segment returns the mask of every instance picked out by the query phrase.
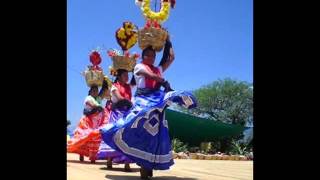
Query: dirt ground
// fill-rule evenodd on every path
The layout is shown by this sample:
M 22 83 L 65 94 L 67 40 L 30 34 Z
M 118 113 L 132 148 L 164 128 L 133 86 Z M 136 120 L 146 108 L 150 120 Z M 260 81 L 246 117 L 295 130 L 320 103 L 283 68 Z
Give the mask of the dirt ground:
M 235 161 L 213 160 L 191 160 L 175 159 L 175 163 L 170 170 L 160 171 L 154 171 L 154 176 L 150 179 L 159 180 L 253 180 L 253 161 Z M 86 157 L 84 162 L 80 162 L 78 154 L 73 154 L 67 153 L 67 180 L 140 180 L 139 166 L 135 164 L 131 164 L 132 172 L 124 172 L 123 167 L 125 165 L 113 165 L 113 169 L 110 170 L 106 168 L 106 161 L 97 161 L 96 164 L 91 164 Z

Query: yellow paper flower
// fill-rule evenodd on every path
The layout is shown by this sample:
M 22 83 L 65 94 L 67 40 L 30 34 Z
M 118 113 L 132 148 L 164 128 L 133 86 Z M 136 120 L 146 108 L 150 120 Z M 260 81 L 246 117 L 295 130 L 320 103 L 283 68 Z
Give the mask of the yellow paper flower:
M 150 1 L 152 0 L 143 0 L 141 8 L 142 11 L 144 16 L 149 20 L 156 21 L 160 24 L 164 22 L 168 19 L 170 10 L 170 2 L 165 2 L 162 0 L 161 1 L 161 8 L 159 12 L 155 12 L 150 9 Z
M 126 37 L 125 33 L 125 29 L 123 27 L 121 28 L 120 29 L 117 33 L 117 36 L 120 38 L 125 39 Z
M 115 76 L 117 76 L 117 72 L 116 69 L 115 69 L 111 66 L 109 66 L 110 75 Z

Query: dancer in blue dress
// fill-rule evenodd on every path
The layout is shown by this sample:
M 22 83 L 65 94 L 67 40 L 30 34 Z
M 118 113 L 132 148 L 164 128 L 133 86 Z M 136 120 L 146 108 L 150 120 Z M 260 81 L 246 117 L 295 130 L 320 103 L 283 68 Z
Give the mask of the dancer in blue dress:
M 155 68 L 154 64 L 156 53 L 150 46 L 142 51 L 142 63 L 137 64 L 134 69 L 134 78 L 137 88 L 134 98 L 133 106 L 127 114 L 114 123 L 109 123 L 100 130 L 104 142 L 114 149 L 122 153 L 135 162 L 141 167 L 140 171 L 142 179 L 147 179 L 153 175 L 152 170 L 167 170 L 174 164 L 168 127 L 168 123 L 165 117 L 165 109 L 173 103 L 175 103 L 188 109 L 196 107 L 196 99 L 191 93 L 183 91 L 176 91 L 172 90 L 169 83 L 165 81 L 162 74 L 170 65 L 173 61 L 174 55 L 171 43 L 168 39 L 164 50 L 164 54 L 159 66 Z M 164 90 L 160 89 L 164 86 Z

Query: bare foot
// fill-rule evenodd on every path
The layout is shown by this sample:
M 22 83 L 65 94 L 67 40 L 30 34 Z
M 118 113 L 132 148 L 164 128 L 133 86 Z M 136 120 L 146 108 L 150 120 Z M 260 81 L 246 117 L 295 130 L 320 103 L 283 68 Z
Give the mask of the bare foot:
M 132 172 L 131 167 L 130 169 L 130 164 L 126 163 L 124 168 L 125 172 Z
M 84 161 L 84 157 L 85 156 L 81 155 L 80 154 L 79 159 L 82 163 Z
M 148 171 L 146 169 L 142 168 L 140 168 L 140 178 L 145 180 L 149 180 L 148 173 Z
M 108 169 L 112 169 L 112 159 L 108 159 L 107 163 L 107 167 Z

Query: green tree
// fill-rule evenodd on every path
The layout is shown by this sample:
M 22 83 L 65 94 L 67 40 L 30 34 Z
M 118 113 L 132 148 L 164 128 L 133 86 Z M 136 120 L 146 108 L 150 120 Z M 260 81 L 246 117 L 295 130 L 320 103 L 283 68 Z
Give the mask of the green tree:
M 213 148 L 213 143 L 211 142 L 202 142 L 200 145 L 200 150 L 206 153 L 212 152 L 214 147 Z
M 188 149 L 188 145 L 183 143 L 183 142 L 176 138 L 174 138 L 173 140 L 172 138 L 171 144 L 173 151 L 177 153 L 180 152 L 186 152 Z
M 232 147 L 231 145 L 232 149 L 232 151 L 231 149 L 232 154 L 241 155 L 247 155 L 248 153 L 248 145 L 244 143 L 242 143 L 234 139 L 231 141 Z
M 207 115 L 209 118 L 227 123 L 245 125 L 246 122 L 252 120 L 253 108 L 253 92 L 252 85 L 246 82 L 229 79 L 219 80 L 194 91 L 194 95 L 195 95 L 198 101 L 198 107 L 190 112 L 193 114 Z
M 252 84 L 247 82 L 234 80 L 227 78 L 226 79 L 215 81 L 192 92 L 197 98 L 198 103 L 198 107 L 194 109 L 190 110 L 179 108 L 180 112 L 181 111 L 187 112 L 194 115 L 203 116 L 207 118 L 226 123 L 233 124 L 240 124 L 244 126 L 247 122 L 253 122 L 253 88 Z M 217 151 L 226 152 L 230 151 L 235 148 L 231 139 L 240 139 L 244 135 L 240 135 L 236 137 L 227 137 L 220 139 L 213 143 Z

